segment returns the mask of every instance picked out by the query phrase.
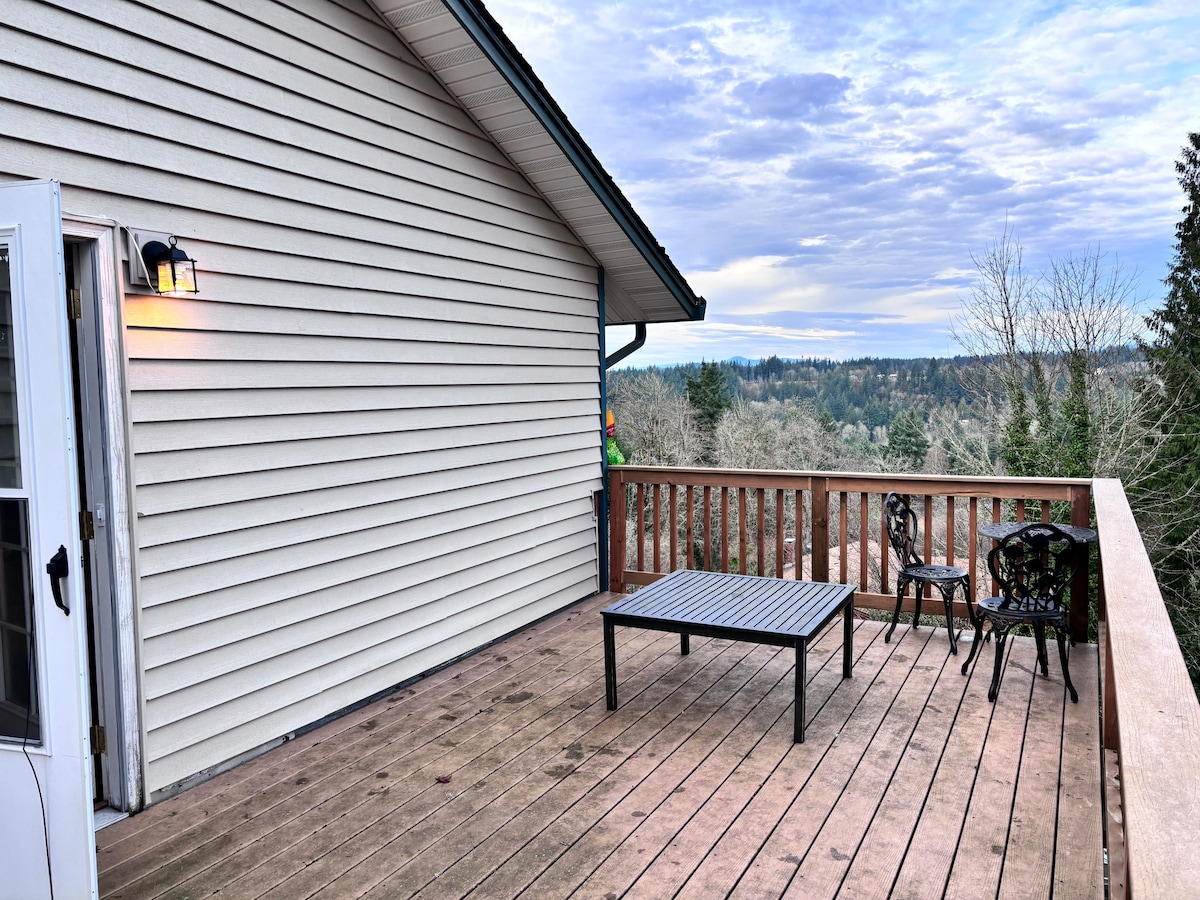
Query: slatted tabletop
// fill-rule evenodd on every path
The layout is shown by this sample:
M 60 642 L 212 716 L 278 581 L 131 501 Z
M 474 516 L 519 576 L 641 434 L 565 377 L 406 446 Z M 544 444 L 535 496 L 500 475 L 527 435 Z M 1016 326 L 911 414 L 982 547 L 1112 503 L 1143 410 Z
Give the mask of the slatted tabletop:
M 606 697 L 608 710 L 618 708 L 616 680 L 615 625 L 680 633 L 682 654 L 689 654 L 689 634 L 796 648 L 796 665 L 794 741 L 804 742 L 805 716 L 806 651 L 808 643 L 840 613 L 844 616 L 843 653 L 843 678 L 852 677 L 854 585 L 788 580 L 680 569 L 602 610 L 605 652 Z

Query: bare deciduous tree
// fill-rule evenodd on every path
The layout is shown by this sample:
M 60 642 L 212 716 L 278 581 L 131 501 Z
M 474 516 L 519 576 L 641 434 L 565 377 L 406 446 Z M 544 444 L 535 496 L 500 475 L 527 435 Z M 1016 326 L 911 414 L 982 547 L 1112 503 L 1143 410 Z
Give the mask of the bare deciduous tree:
M 617 422 L 617 434 L 633 453 L 629 462 L 644 465 L 690 466 L 697 464 L 703 449 L 703 442 L 687 398 L 674 388 L 656 371 L 648 370 L 635 378 L 623 380 L 610 399 Z

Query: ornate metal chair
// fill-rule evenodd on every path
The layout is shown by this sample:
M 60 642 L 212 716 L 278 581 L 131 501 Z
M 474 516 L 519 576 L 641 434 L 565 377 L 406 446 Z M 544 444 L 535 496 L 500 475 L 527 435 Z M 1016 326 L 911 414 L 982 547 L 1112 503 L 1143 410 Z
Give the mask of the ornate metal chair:
M 1003 596 L 981 600 L 977 610 L 975 634 L 970 653 L 962 668 L 965 676 L 980 644 L 983 619 L 989 619 L 995 639 L 995 663 L 988 696 L 994 703 L 998 691 L 1003 663 L 1003 651 L 1009 629 L 1020 624 L 1031 624 L 1036 639 L 1038 660 L 1043 676 L 1049 675 L 1044 629 L 1049 625 L 1055 632 L 1064 680 L 1073 702 L 1078 702 L 1078 695 L 1070 679 L 1066 646 L 1068 631 L 1063 596 L 1082 564 L 1080 545 L 1068 534 L 1051 524 L 1033 523 L 1022 528 L 1000 541 L 988 555 L 988 567 Z
M 917 519 L 904 496 L 891 492 L 885 497 L 884 510 L 889 540 L 899 562 L 897 577 L 897 602 L 891 625 L 884 637 L 888 643 L 898 623 L 905 593 L 909 584 L 915 584 L 915 610 L 912 628 L 917 628 L 921 611 L 922 596 L 925 584 L 935 585 L 943 596 L 951 652 L 957 654 L 957 646 L 952 617 L 952 600 L 957 587 L 962 586 L 971 623 L 975 624 L 969 575 L 967 570 L 953 566 L 926 564 L 916 552 Z

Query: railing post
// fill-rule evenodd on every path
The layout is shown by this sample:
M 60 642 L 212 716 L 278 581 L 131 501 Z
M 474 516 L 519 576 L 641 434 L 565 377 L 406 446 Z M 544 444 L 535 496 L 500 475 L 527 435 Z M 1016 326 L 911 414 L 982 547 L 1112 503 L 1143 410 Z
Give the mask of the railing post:
M 624 575 L 627 567 L 626 548 L 626 522 L 627 510 L 625 486 L 621 471 L 610 468 L 610 483 L 609 487 L 610 505 L 609 525 L 610 539 L 610 579 L 609 590 L 618 593 L 624 593 L 625 589 Z
M 813 477 L 811 481 L 812 527 L 812 550 L 811 555 L 812 577 L 814 581 L 829 582 L 829 503 L 828 482 L 825 477 Z
M 1090 545 L 1085 545 L 1083 562 L 1078 576 L 1074 579 L 1071 589 L 1071 604 L 1068 614 L 1070 631 L 1075 641 L 1084 643 L 1088 641 L 1089 611 L 1090 604 L 1089 593 Z M 1091 490 L 1089 485 L 1071 487 L 1071 525 L 1076 526 L 1088 527 L 1090 522 Z

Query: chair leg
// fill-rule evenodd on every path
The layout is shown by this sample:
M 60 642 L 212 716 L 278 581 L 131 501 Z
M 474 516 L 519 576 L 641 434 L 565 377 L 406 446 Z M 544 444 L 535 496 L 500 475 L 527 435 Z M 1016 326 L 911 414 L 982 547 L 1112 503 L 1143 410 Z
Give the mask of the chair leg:
M 968 613 L 968 621 L 971 626 L 975 626 L 976 622 L 976 615 L 977 615 L 973 601 L 973 594 L 969 576 L 967 576 L 960 582 L 963 588 L 964 598 Z
M 1072 683 L 1069 672 L 1066 644 L 1066 628 L 1056 625 L 1054 626 L 1059 652 L 1060 662 L 1065 682 L 1070 694 L 1073 703 L 1078 703 L 1078 694 Z
M 943 598 L 946 620 L 946 624 L 951 652 L 952 654 L 957 655 L 957 643 L 953 625 L 952 610 L 952 603 L 954 592 L 958 582 L 945 582 L 937 584 Z
M 898 575 L 897 582 L 897 598 L 896 605 L 891 624 L 885 635 L 885 643 L 890 643 L 891 638 L 894 631 L 897 626 L 904 596 L 908 582 Z
M 1044 677 L 1048 677 L 1048 656 L 1046 648 L 1045 635 L 1045 623 L 1036 621 L 1033 625 L 1037 650 L 1037 661 L 1042 673 Z
M 969 667 L 975 657 L 981 642 L 983 618 L 981 614 L 977 617 L 974 617 L 974 632 L 971 646 L 969 654 L 961 669 L 963 676 L 967 675 Z
M 994 621 L 992 630 L 995 634 L 995 655 L 993 676 L 988 695 L 989 701 L 994 702 L 998 694 L 1004 660 L 1004 655 L 1008 626 L 998 625 Z
M 913 582 L 915 590 L 914 594 L 915 606 L 915 610 L 913 616 L 912 627 L 914 630 L 918 628 L 921 611 L 922 600 L 925 588 L 925 582 L 918 580 Z

